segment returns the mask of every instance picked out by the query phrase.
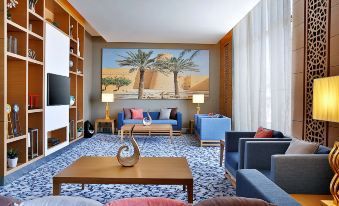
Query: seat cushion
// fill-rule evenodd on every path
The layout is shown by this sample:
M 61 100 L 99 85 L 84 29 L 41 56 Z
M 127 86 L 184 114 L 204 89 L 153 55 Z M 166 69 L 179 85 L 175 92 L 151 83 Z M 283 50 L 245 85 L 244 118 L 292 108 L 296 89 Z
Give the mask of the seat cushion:
M 167 119 L 169 120 L 152 120 L 152 124 L 166 124 L 177 125 L 177 120 Z
M 152 124 L 166 124 L 177 125 L 177 120 L 152 120 Z M 128 120 L 123 120 L 123 123 L 126 124 L 143 124 L 143 120 L 138 120 L 130 119 Z
M 228 164 L 233 168 L 236 170 L 238 169 L 239 161 L 240 157 L 239 156 L 239 152 L 227 152 L 226 155 L 226 160 L 227 164 Z
M 176 200 L 166 198 L 156 197 L 149 197 L 145 198 L 139 197 L 141 198 L 128 198 L 116 200 L 114 200 L 109 203 L 105 204 L 105 206 L 188 206 L 192 204 L 187 204 L 183 202 Z
M 126 120 L 123 120 L 123 124 L 143 124 L 143 120 L 139 120 L 130 119 Z
M 219 197 L 217 198 L 213 198 L 201 201 L 194 206 L 272 206 L 274 205 L 262 200 L 254 198 L 234 197 Z

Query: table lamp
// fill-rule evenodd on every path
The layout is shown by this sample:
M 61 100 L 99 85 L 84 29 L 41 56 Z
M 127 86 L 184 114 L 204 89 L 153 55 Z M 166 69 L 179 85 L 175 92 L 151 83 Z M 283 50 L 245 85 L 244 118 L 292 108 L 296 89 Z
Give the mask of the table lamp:
M 204 94 L 193 94 L 192 102 L 195 103 L 196 103 L 199 105 L 195 108 L 197 109 L 196 114 L 199 114 L 200 112 L 200 103 L 204 103 Z
M 110 108 L 108 103 L 110 102 L 114 102 L 114 94 L 112 93 L 103 93 L 102 96 L 102 102 L 106 102 L 105 117 L 106 120 L 109 120 L 110 118 Z
M 339 76 L 330 77 L 317 79 L 314 80 L 313 89 L 313 119 L 325 121 L 339 122 Z M 339 191 L 339 141 L 336 141 L 329 155 L 329 163 L 334 172 L 334 176 L 330 184 L 330 190 L 334 200 L 334 205 L 339 205 L 339 195 L 337 191 Z

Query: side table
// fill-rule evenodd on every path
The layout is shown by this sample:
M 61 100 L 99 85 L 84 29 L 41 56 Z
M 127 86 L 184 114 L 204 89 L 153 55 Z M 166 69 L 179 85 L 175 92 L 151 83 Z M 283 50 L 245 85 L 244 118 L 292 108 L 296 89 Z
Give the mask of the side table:
M 112 130 L 112 134 L 114 134 L 114 125 L 115 119 L 108 119 L 108 120 L 104 118 L 99 118 L 101 119 L 96 119 L 95 122 L 95 133 L 97 133 L 98 129 L 99 123 L 111 123 Z

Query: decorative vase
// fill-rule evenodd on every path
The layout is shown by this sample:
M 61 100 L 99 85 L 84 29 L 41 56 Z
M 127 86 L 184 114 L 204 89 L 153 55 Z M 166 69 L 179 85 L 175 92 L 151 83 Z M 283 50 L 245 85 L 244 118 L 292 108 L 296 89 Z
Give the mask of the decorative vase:
M 129 147 L 126 145 L 121 146 L 118 151 L 117 156 L 118 162 L 123 166 L 127 167 L 131 167 L 133 166 L 139 161 L 140 157 L 140 151 L 139 147 L 137 143 L 133 137 L 130 138 L 130 139 L 134 150 L 132 155 L 131 156 L 123 157 L 122 154 L 122 150 L 129 151 Z
M 70 106 L 74 105 L 75 101 L 75 97 L 74 96 L 70 96 Z
M 147 117 L 143 118 L 143 125 L 146 126 L 150 126 L 152 123 L 152 119 L 148 111 L 147 113 Z
M 69 63 L 69 67 L 72 68 L 74 64 L 72 60 L 70 60 Z
M 77 137 L 80 137 L 82 134 L 82 130 L 80 133 L 78 130 L 77 135 Z
M 7 158 L 7 163 L 9 168 L 15 168 L 17 166 L 18 158 L 19 157 L 17 157 L 13 159 Z

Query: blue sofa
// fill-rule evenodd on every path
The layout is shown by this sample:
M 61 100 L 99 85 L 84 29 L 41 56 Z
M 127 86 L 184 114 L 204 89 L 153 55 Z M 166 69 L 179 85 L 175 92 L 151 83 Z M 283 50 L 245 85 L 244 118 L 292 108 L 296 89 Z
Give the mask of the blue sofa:
M 236 185 L 236 196 L 243 197 L 252 198 L 256 198 L 261 199 L 274 204 L 278 206 L 302 206 L 295 200 L 285 191 L 260 172 L 254 169 L 242 169 L 237 171 L 236 176 L 237 180 Z
M 195 114 L 194 119 L 195 117 L 195 133 L 198 138 L 199 138 L 201 147 L 202 146 L 219 146 L 220 144 L 220 140 L 224 140 L 225 132 L 231 131 L 231 119 L 225 116 L 218 117 L 213 117 L 209 116 L 206 114 Z
M 248 141 L 256 141 L 260 142 L 265 141 L 291 141 L 291 138 L 284 136 L 281 132 L 277 131 L 273 131 L 273 135 L 272 138 L 254 138 L 256 132 L 237 132 L 233 131 L 231 132 L 226 132 L 225 137 L 225 161 L 224 159 L 226 173 L 227 172 L 234 180 L 236 175 L 236 171 L 244 168 L 245 143 Z
M 262 142 L 248 141 L 245 146 L 244 163 L 244 168 L 249 169 L 256 169 L 270 179 L 285 191 L 290 194 L 323 194 L 325 195 L 330 194 L 329 187 L 332 176 L 333 178 L 333 174 L 328 161 L 328 153 L 330 152 L 330 148 L 320 146 L 318 150 L 315 154 L 284 154 L 289 146 L 290 142 L 282 141 L 270 141 Z
M 152 124 L 171 124 L 173 128 L 173 130 L 177 131 L 181 131 L 182 127 L 182 114 L 181 112 L 177 112 L 177 115 L 175 121 L 174 119 L 164 120 L 159 120 L 159 118 L 160 112 L 149 112 L 150 115 L 152 119 Z M 124 124 L 143 124 L 143 120 L 125 119 L 124 118 L 124 112 L 119 112 L 118 114 L 118 118 L 117 127 L 119 131 Z M 147 117 L 147 112 L 143 112 L 143 116 L 146 117 Z

